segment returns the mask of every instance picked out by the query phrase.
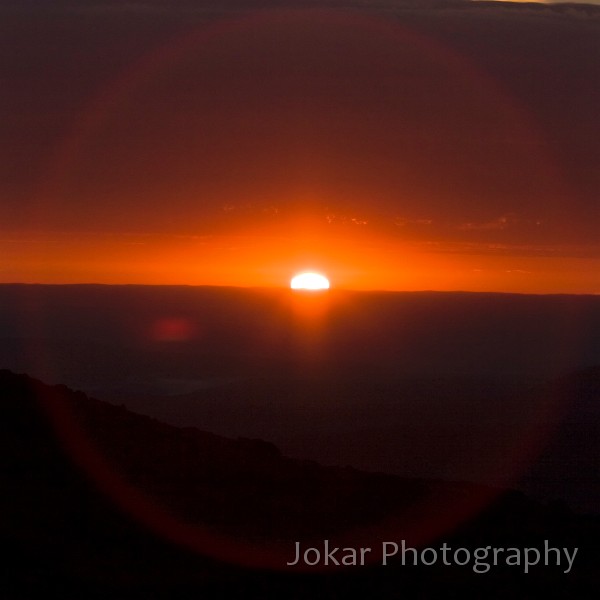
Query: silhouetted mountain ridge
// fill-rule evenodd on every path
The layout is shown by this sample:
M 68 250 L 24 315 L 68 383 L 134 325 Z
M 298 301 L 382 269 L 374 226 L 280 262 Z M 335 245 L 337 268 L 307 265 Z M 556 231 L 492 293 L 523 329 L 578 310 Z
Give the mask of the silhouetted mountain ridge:
M 363 597 L 370 592 L 380 597 L 415 596 L 435 597 L 450 588 L 462 597 L 501 597 L 527 589 L 533 593 L 553 591 L 583 598 L 596 566 L 598 521 L 573 515 L 564 507 L 543 505 L 515 492 L 500 493 L 482 486 L 411 480 L 341 468 L 323 468 L 316 463 L 287 459 L 271 444 L 258 440 L 231 440 L 192 428 L 178 428 L 74 392 L 63 386 L 47 386 L 26 376 L 0 370 L 0 457 L 2 542 L 10 551 L 6 566 L 7 598 L 45 598 L 51 590 L 60 590 L 62 597 L 210 597 L 226 589 L 237 597 L 288 598 L 316 597 L 339 598 Z M 559 571 L 542 568 L 526 576 L 514 569 L 499 568 L 482 577 L 467 569 L 442 567 L 392 569 L 372 566 L 330 575 L 273 574 L 267 571 L 249 571 L 203 557 L 160 539 L 116 507 L 74 463 L 83 464 L 81 458 L 67 452 L 47 419 L 56 403 L 68 408 L 95 443 L 124 476 L 189 522 L 200 520 L 218 530 L 261 541 L 267 538 L 308 540 L 336 534 L 356 524 L 374 523 L 388 513 L 409 521 L 420 515 L 413 509 L 425 498 L 444 497 L 447 517 L 459 506 L 455 499 L 486 498 L 491 504 L 478 515 L 474 508 L 469 521 L 447 539 L 453 545 L 527 545 L 550 539 L 554 545 L 580 546 L 581 556 L 568 578 Z M 398 539 L 401 528 L 384 531 L 384 539 Z M 290 559 L 291 545 L 281 560 Z
M 1 371 L 0 376 L 5 427 L 9 428 L 9 451 L 20 457 L 24 445 L 31 452 L 52 445 L 48 439 L 56 435 L 39 414 L 38 399 L 67 406 L 94 445 L 127 480 L 191 522 L 207 523 L 242 536 L 300 539 L 323 534 L 331 535 L 352 525 L 358 526 L 378 521 L 385 512 L 421 500 L 426 490 L 422 482 L 401 480 L 383 475 L 361 473 L 352 469 L 322 467 L 313 462 L 285 458 L 273 444 L 257 439 L 229 439 L 190 427 L 178 428 L 70 390 L 65 386 L 46 386 L 35 380 Z

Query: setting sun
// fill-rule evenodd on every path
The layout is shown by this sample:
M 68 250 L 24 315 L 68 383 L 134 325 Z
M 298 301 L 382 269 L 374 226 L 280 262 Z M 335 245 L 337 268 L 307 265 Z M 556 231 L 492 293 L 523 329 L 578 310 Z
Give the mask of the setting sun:
M 320 274 L 311 272 L 306 272 L 297 275 L 292 278 L 290 285 L 291 289 L 296 290 L 310 290 L 308 291 L 327 290 L 330 286 L 330 282 L 326 277 Z

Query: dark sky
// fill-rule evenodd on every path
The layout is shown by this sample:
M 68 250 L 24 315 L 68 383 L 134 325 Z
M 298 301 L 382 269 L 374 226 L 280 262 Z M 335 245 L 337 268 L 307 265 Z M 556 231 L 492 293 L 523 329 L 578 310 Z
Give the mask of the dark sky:
M 287 238 L 291 247 L 308 247 L 305 256 L 342 268 L 335 245 L 409 244 L 435 252 L 578 260 L 579 284 L 564 289 L 584 291 L 581 282 L 599 266 L 600 118 L 600 9 L 594 6 L 455 2 L 315 2 L 300 11 L 291 3 L 266 1 L 204 2 L 116 2 L 91 0 L 84 2 L 0 2 L 1 71 L 0 244 L 11 262 L 0 262 L 0 280 L 58 279 L 74 238 L 91 253 L 99 238 L 127 236 L 127 244 L 140 244 L 140 236 L 165 236 L 170 239 L 219 239 L 230 249 L 232 236 L 258 239 L 265 255 L 269 254 L 265 240 Z M 41 239 L 45 256 L 56 255 L 55 265 L 48 257 L 46 279 L 32 268 Z M 96 263 L 97 279 L 109 280 L 110 262 L 119 262 L 119 251 L 111 248 L 101 274 Z M 220 254 L 216 245 L 209 252 L 212 261 Z M 600 291 L 595 281 L 586 291 Z

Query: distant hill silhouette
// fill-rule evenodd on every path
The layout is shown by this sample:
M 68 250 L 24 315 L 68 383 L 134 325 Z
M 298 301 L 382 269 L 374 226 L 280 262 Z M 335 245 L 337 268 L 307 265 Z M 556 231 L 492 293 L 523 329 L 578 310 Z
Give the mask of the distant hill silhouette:
M 271 444 L 258 440 L 228 439 L 191 428 L 173 427 L 59 386 L 47 386 L 26 376 L 0 370 L 0 467 L 2 543 L 10 557 L 4 563 L 7 597 L 36 598 L 59 592 L 64 597 L 215 597 L 226 592 L 238 597 L 299 598 L 398 597 L 435 597 L 450 593 L 458 597 L 536 597 L 557 592 L 565 597 L 586 598 L 596 572 L 599 526 L 596 518 L 576 516 L 563 506 L 546 506 L 515 492 L 501 492 L 480 486 L 408 479 L 341 468 L 325 468 L 316 463 L 286 458 Z M 336 539 L 359 527 L 383 537 L 377 539 L 419 538 L 414 525 L 455 525 L 442 534 L 453 545 L 528 545 L 548 538 L 555 546 L 580 546 L 580 559 L 569 576 L 547 567 L 525 575 L 514 569 L 498 568 L 483 576 L 458 567 L 401 568 L 375 566 L 315 574 L 244 568 L 204 555 L 160 535 L 160 528 L 151 529 L 152 516 L 130 514 L 132 505 L 146 511 L 147 505 L 124 502 L 103 468 L 113 466 L 118 480 L 138 491 L 179 522 L 203 527 L 216 535 L 241 540 L 247 547 L 291 548 L 280 560 L 290 560 L 292 540 Z M 421 511 L 441 497 L 447 512 L 442 520 Z M 475 510 L 485 499 L 492 504 Z
M 539 455 L 520 484 L 520 488 L 537 497 L 563 499 L 582 512 L 600 514 L 600 367 L 596 366 L 564 376 L 548 383 L 535 387 L 531 392 L 539 397 L 555 397 L 559 400 L 557 420 Z
M 475 481 L 499 486 L 514 485 L 542 499 L 566 499 L 574 509 L 590 513 L 600 505 L 596 485 L 598 438 L 592 398 L 583 406 L 578 390 L 545 383 L 600 362 L 600 296 L 532 296 L 515 294 L 354 292 L 334 290 L 323 296 L 294 295 L 290 290 L 171 286 L 33 285 L 0 285 L 0 367 L 59 383 L 179 427 L 195 427 L 228 437 L 257 438 L 272 441 L 287 455 L 335 465 L 396 474 L 400 477 Z M 565 404 L 573 403 L 568 419 L 560 425 Z
M 416 292 L 412 293 L 331 291 L 317 300 L 292 294 L 291 290 L 169 286 L 0 285 L 0 364 L 15 371 L 24 372 L 89 391 L 128 386 L 130 390 L 169 387 L 164 380 L 188 381 L 191 388 L 230 378 L 267 375 L 277 372 L 303 377 L 308 373 L 361 373 L 368 377 L 382 379 L 453 376 L 524 382 L 543 381 L 600 362 L 600 296 L 534 296 L 511 294 Z
M 598 433 L 600 393 L 597 368 L 590 369 L 541 384 L 530 386 L 462 377 L 412 378 L 393 381 L 368 378 L 361 374 L 331 372 L 310 378 L 274 372 L 270 377 L 256 377 L 221 383 L 188 393 L 157 393 L 128 390 L 106 392 L 107 399 L 177 426 L 195 425 L 223 435 L 257 437 L 274 441 L 288 455 L 308 458 L 332 465 L 350 465 L 367 470 L 383 471 L 402 476 L 466 480 L 495 485 L 514 485 L 540 498 L 564 499 L 579 511 L 600 513 L 600 492 L 597 481 L 600 440 Z

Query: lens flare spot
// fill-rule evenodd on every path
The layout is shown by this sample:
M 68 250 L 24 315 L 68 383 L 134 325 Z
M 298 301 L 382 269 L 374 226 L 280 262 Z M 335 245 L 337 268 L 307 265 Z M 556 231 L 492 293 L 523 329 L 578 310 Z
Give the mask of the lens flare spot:
M 194 337 L 195 331 L 195 326 L 190 320 L 183 318 L 178 318 L 170 317 L 159 319 L 153 324 L 152 331 L 152 336 L 154 340 L 171 342 L 184 341 Z

